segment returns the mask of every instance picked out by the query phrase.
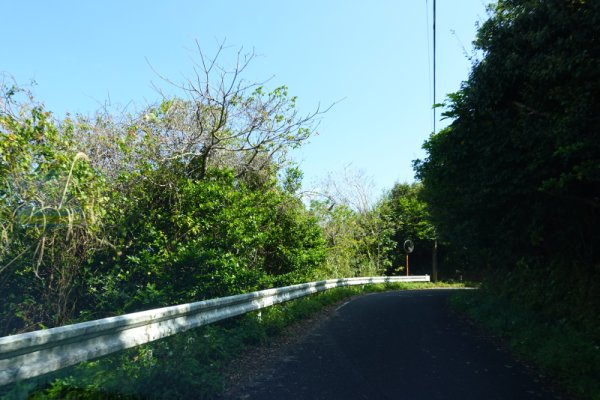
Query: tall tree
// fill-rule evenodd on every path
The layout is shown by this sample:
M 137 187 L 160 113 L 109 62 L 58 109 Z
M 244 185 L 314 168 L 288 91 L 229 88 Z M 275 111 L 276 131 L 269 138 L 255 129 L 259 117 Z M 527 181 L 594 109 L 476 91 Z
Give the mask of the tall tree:
M 529 270 L 546 284 L 535 297 L 540 303 L 552 293 L 559 296 L 571 295 L 582 305 L 596 296 L 594 280 L 600 273 L 600 253 L 593 244 L 600 241 L 600 67 L 600 2 L 588 0 L 501 0 L 491 8 L 491 18 L 480 27 L 475 44 L 481 56 L 460 91 L 449 96 L 446 115 L 453 119 L 449 127 L 434 135 L 424 144 L 428 158 L 414 162 L 417 174 L 424 184 L 424 193 L 440 235 L 467 249 L 477 266 L 521 274 Z M 503 274 L 505 278 L 517 274 Z M 532 293 L 530 288 L 522 293 Z M 560 291 L 551 289 L 560 286 Z
M 411 240 L 415 246 L 414 252 L 411 256 L 416 263 L 412 264 L 422 273 L 431 273 L 431 253 L 436 237 L 436 232 L 434 227 L 431 223 L 426 203 L 419 198 L 422 187 L 421 183 L 409 184 L 403 184 L 397 183 L 386 195 L 383 200 L 386 204 L 386 212 L 393 228 L 392 238 L 395 243 L 395 250 L 391 255 L 394 270 L 406 269 L 406 260 L 403 245 L 406 240 Z
M 384 211 L 387 205 L 383 202 L 374 203 L 372 190 L 373 186 L 372 179 L 362 171 L 356 171 L 347 167 L 341 173 L 336 175 L 330 174 L 328 178 L 323 184 L 325 201 L 313 201 L 312 210 L 321 221 L 329 247 L 327 269 L 333 276 L 366 276 L 382 274 L 391 266 L 390 253 L 394 246 L 391 237 L 392 228 L 388 213 Z

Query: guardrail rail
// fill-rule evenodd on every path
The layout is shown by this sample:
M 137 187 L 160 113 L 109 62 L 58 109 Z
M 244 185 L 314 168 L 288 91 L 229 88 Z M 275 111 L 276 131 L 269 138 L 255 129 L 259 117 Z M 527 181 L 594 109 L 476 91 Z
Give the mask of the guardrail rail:
M 280 303 L 333 288 L 357 285 L 404 282 L 427 282 L 431 280 L 428 275 L 419 276 L 370 277 L 336 279 L 313 282 L 190 303 L 144 311 L 43 330 L 8 336 L 0 338 L 0 386 L 52 372 L 75 364 L 163 338 L 177 333 Z

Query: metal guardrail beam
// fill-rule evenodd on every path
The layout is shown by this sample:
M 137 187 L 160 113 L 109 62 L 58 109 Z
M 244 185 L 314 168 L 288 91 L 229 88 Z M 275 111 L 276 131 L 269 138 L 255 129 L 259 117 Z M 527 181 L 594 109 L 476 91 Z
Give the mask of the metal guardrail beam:
M 429 282 L 429 275 L 424 276 L 370 277 L 337 279 L 313 282 L 179 305 L 139 312 L 10 336 L 0 338 L 0 386 L 24 379 L 32 378 L 70 366 L 80 362 L 97 358 L 118 351 L 153 341 L 200 326 L 329 289 L 338 287 L 382 283 L 407 282 Z

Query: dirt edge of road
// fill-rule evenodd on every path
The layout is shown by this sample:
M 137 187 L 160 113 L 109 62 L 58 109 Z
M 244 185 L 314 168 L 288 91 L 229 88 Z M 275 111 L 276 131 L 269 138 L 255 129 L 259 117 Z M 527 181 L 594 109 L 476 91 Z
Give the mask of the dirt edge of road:
M 340 301 L 326 306 L 308 318 L 296 322 L 285 328 L 279 335 L 269 338 L 268 342 L 264 344 L 250 347 L 231 362 L 224 372 L 224 384 L 225 390 L 222 399 L 243 399 L 247 388 L 252 387 L 255 382 L 261 378 L 271 374 L 275 363 L 287 353 L 287 349 L 301 342 L 315 329 L 332 315 L 336 309 L 358 297 L 371 295 L 374 293 L 366 293 L 349 297 Z

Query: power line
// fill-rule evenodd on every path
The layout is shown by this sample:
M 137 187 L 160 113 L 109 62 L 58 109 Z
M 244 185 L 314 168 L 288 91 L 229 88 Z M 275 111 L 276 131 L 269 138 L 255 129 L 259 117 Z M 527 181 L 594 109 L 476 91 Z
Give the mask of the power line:
M 434 105 L 433 110 L 433 133 L 436 134 L 436 106 L 435 108 L 436 100 L 436 0 L 433 0 L 433 101 Z
M 430 1 L 426 0 L 425 15 L 426 13 L 426 24 L 425 31 L 426 29 L 427 47 L 427 54 L 428 68 L 427 73 L 428 91 L 429 103 L 433 105 L 432 90 L 432 75 L 431 52 L 431 42 L 430 35 L 429 2 Z M 433 124 L 431 125 L 432 129 L 433 129 Z

